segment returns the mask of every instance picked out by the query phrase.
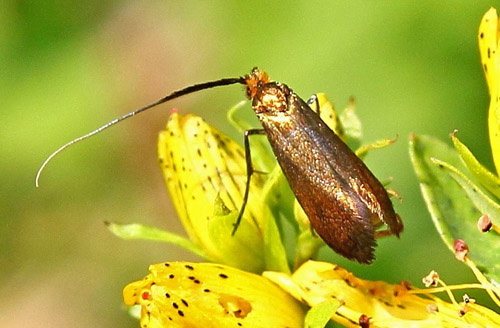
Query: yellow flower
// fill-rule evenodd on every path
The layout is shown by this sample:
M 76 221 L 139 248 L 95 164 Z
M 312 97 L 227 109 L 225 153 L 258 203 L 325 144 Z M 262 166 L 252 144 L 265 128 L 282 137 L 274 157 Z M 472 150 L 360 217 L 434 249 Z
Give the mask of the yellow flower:
M 449 303 L 429 294 L 426 290 L 413 289 L 409 284 L 404 282 L 398 285 L 393 285 L 380 281 L 370 281 L 359 279 L 346 270 L 334 264 L 324 262 L 308 261 L 290 276 L 284 273 L 266 272 L 263 275 L 279 285 L 297 299 L 303 301 L 314 309 L 334 300 L 338 300 L 339 306 L 333 308 L 331 319 L 348 327 L 360 327 L 369 323 L 369 327 L 430 327 L 500 327 L 500 315 L 491 310 L 471 302 L 469 298 L 465 298 L 461 304 L 456 303 Z M 426 294 L 424 298 L 416 294 Z M 431 277 L 437 277 L 436 273 Z
M 206 123 L 202 118 L 192 115 L 182 116 L 173 111 L 168 121 L 166 129 L 159 134 L 158 156 L 168 189 L 182 223 L 192 241 L 207 253 L 210 260 L 255 272 L 261 272 L 266 269 L 284 271 L 288 270 L 285 254 L 273 216 L 267 204 L 260 199 L 265 180 L 261 174 L 253 174 L 250 183 L 250 196 L 240 225 L 233 236 L 233 229 L 242 205 L 247 177 L 245 155 L 243 148 L 234 141 Z
M 257 275 L 219 264 L 179 262 L 170 262 L 151 265 L 148 269 L 151 273 L 142 280 L 134 282 L 126 286 L 123 292 L 125 304 L 130 305 L 140 304 L 141 308 L 141 327 L 145 328 L 176 327 L 202 327 L 206 328 L 243 327 L 302 327 L 304 319 L 304 314 L 299 302 L 267 279 Z
M 490 102 L 488 120 L 490 142 L 494 161 L 498 173 L 500 176 L 500 58 L 499 49 L 500 27 L 496 8 L 491 7 L 484 16 L 480 24 L 478 37 L 481 59 L 490 94 Z

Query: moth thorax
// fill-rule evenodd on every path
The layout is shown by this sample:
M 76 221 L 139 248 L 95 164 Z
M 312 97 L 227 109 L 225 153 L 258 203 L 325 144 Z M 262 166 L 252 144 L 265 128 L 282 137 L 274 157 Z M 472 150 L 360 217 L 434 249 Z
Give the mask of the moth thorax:
M 279 115 L 288 112 L 289 108 L 288 103 L 288 98 L 290 94 L 290 90 L 284 85 L 273 82 L 262 86 L 256 93 L 252 104 L 254 110 L 256 114 Z

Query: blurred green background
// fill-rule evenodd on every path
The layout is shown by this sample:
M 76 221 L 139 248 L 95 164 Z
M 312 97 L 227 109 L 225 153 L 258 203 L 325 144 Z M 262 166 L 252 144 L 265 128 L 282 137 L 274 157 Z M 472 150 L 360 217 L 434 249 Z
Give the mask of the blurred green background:
M 245 97 L 237 85 L 203 92 L 180 99 L 128 121 L 61 154 L 47 167 L 38 190 L 34 186 L 34 176 L 43 159 L 63 143 L 135 108 L 152 101 L 173 90 L 201 81 L 244 75 L 257 65 L 268 72 L 272 78 L 289 84 L 303 99 L 316 92 L 325 92 L 342 109 L 351 95 L 357 98 L 357 112 L 365 126 L 365 141 L 399 136 L 397 144 L 369 155 L 366 162 L 381 180 L 393 176 L 393 187 L 405 200 L 395 205 L 406 226 L 400 240 L 389 238 L 379 242 L 376 264 L 364 266 L 342 259 L 325 247 L 320 257 L 336 261 L 361 277 L 396 282 L 405 279 L 420 287 L 420 279 L 434 268 L 448 284 L 475 281 L 466 266 L 457 263 L 436 232 L 423 202 L 408 156 L 408 134 L 432 134 L 446 141 L 456 127 L 460 137 L 486 166 L 492 167 L 486 127 L 488 95 L 481 68 L 476 39 L 480 20 L 493 1 L 305 1 L 301 2 L 257 1 L 91 1 L 3 1 L 0 7 L 0 95 L 2 100 L 1 143 L 0 310 L 4 327 L 138 327 L 138 323 L 127 316 L 122 305 L 121 290 L 126 283 L 144 277 L 149 264 L 166 260 L 199 260 L 173 246 L 144 242 L 119 240 L 107 231 L 102 221 L 140 222 L 183 233 L 168 197 L 156 159 L 156 139 L 172 107 L 204 116 L 209 122 L 241 141 L 243 137 L 229 127 L 224 118 L 227 109 Z

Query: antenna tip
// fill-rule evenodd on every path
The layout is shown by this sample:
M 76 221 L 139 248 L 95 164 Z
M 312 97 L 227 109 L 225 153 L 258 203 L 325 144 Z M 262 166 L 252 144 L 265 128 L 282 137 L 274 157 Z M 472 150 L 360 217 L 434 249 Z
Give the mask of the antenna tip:
M 35 187 L 38 188 L 39 186 L 39 180 L 41 172 L 41 170 L 38 170 L 38 171 L 35 178 Z

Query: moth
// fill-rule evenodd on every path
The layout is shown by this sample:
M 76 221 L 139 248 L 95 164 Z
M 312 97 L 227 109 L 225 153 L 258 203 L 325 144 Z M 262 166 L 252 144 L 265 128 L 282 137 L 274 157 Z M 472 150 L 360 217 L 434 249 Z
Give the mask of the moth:
M 247 169 L 247 178 L 243 204 L 233 230 L 234 235 L 241 220 L 249 194 L 251 176 L 253 172 L 249 139 L 251 135 L 265 135 L 292 190 L 310 221 L 312 227 L 318 234 L 334 251 L 347 258 L 366 264 L 371 263 L 375 257 L 376 237 L 394 234 L 398 237 L 404 228 L 400 218 L 395 212 L 387 191 L 366 166 L 342 140 L 325 124 L 317 113 L 311 109 L 314 96 L 306 103 L 286 85 L 282 83 L 271 81 L 266 73 L 254 67 L 251 73 L 242 77 L 222 79 L 193 85 L 174 92 L 159 100 L 113 120 L 99 128 L 67 143 L 50 155 L 41 166 L 36 177 L 37 187 L 41 172 L 52 158 L 60 152 L 75 143 L 97 134 L 123 120 L 175 98 L 205 89 L 232 84 L 242 84 L 246 86 L 246 93 L 252 103 L 252 107 L 263 128 L 247 130 L 244 134 L 244 140 Z M 385 223 L 387 230 L 379 230 Z

